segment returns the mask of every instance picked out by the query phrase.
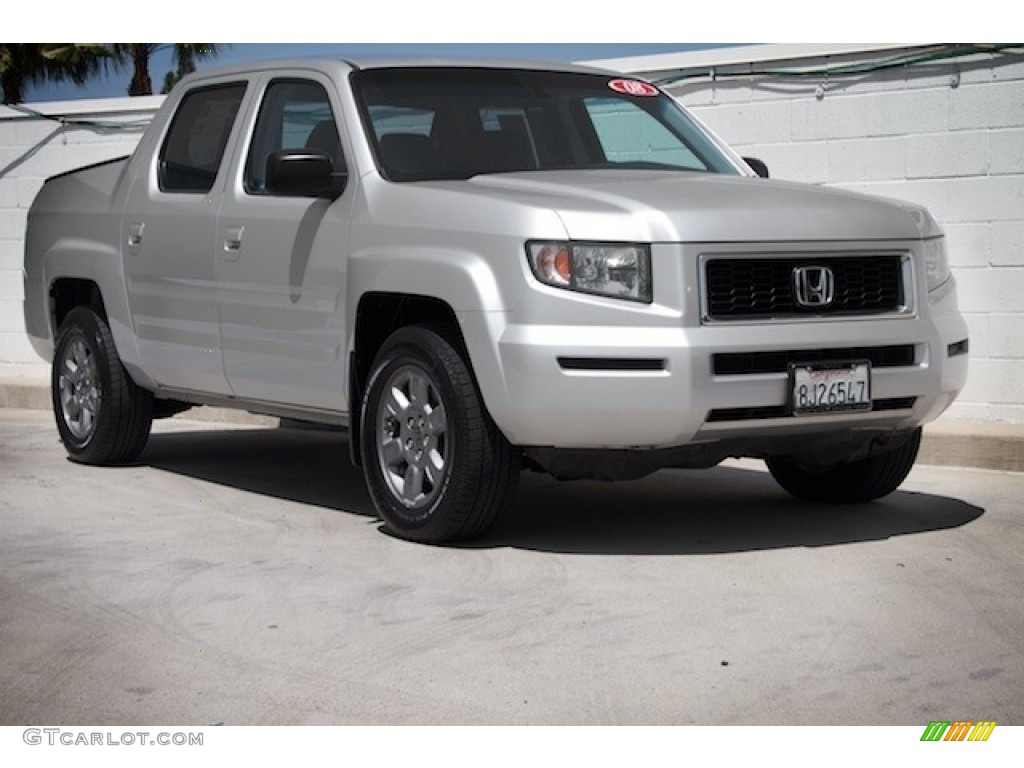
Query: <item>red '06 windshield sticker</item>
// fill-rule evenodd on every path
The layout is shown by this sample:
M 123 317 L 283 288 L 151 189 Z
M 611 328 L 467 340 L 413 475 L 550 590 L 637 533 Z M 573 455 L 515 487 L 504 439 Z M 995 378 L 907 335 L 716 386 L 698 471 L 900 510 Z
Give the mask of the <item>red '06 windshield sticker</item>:
M 648 83 L 642 81 L 629 79 L 614 79 L 607 84 L 611 89 L 617 92 L 633 96 L 656 96 L 659 92 L 656 87 Z

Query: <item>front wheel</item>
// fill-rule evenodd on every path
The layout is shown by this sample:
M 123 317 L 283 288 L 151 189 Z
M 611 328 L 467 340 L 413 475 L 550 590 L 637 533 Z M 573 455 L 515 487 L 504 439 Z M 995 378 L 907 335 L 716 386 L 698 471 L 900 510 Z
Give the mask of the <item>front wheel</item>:
M 846 463 L 823 471 L 817 471 L 805 467 L 792 459 L 784 458 L 768 459 L 766 463 L 771 473 L 780 486 L 795 497 L 811 501 L 842 504 L 867 502 L 890 494 L 900 486 L 912 469 L 918 453 L 922 433 L 919 427 L 906 441 L 893 450 L 871 456 L 863 460 Z
M 374 362 L 362 406 L 361 445 L 363 468 L 371 497 L 388 530 L 401 537 L 421 542 L 441 543 L 478 538 L 489 529 L 512 498 L 519 474 L 519 456 L 487 414 L 473 377 L 461 355 L 441 333 L 430 327 L 413 326 L 398 330 L 384 343 Z
M 88 307 L 76 307 L 69 312 L 61 325 L 55 346 L 51 386 L 52 399 L 59 435 L 70 457 L 75 461 L 91 464 L 116 464 L 134 461 L 145 445 L 151 428 L 153 401 L 152 395 L 135 384 L 124 369 L 117 354 L 109 327 L 102 317 Z

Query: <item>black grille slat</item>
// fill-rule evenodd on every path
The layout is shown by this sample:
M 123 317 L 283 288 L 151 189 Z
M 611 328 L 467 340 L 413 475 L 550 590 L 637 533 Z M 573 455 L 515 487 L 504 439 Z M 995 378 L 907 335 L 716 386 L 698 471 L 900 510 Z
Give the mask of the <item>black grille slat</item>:
M 916 397 L 904 397 L 900 398 L 892 398 L 874 401 L 872 411 L 883 411 L 909 409 L 913 407 L 916 401 Z
M 760 406 L 756 407 L 749 407 L 714 409 L 710 411 L 706 420 L 708 422 L 751 421 L 787 417 L 789 414 L 785 406 Z M 916 397 L 900 397 L 875 400 L 872 404 L 872 412 L 879 412 L 912 409 L 916 401 Z
M 743 375 L 787 372 L 790 364 L 868 360 L 874 368 L 908 367 L 915 363 L 915 349 L 913 344 L 825 349 L 785 350 L 745 353 L 718 353 L 711 356 L 714 375 Z
M 899 310 L 905 303 L 902 281 L 902 257 L 891 254 L 876 256 L 773 258 L 772 257 L 708 259 L 705 269 L 708 317 L 712 319 L 847 314 L 873 314 Z M 832 270 L 835 280 L 835 298 L 827 307 L 804 308 L 797 304 L 793 283 L 793 270 L 802 266 L 823 266 Z
M 557 361 L 560 367 L 565 370 L 592 371 L 663 371 L 667 369 L 667 363 L 665 359 L 659 358 L 594 358 L 572 357 L 558 357 Z
M 758 407 L 714 409 L 710 413 L 706 421 L 711 422 L 758 420 L 776 418 L 782 418 L 787 415 L 785 406 L 762 406 Z

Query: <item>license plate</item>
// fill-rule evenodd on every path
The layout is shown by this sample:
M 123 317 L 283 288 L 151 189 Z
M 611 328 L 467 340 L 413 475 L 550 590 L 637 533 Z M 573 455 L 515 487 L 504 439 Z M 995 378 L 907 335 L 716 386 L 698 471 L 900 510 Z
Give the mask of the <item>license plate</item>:
M 867 360 L 847 363 L 796 364 L 790 365 L 790 401 L 791 411 L 794 415 L 821 414 L 855 411 L 866 411 L 872 409 L 870 364 Z

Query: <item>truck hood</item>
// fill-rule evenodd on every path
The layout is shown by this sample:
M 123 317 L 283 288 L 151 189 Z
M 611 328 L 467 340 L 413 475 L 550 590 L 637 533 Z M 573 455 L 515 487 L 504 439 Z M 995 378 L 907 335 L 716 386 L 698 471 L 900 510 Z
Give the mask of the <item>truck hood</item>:
M 570 239 L 651 242 L 765 242 L 899 240 L 938 236 L 942 231 L 924 208 L 916 205 L 824 187 L 755 178 L 689 172 L 578 170 L 499 174 L 474 177 L 467 182 L 476 194 L 514 200 L 518 204 L 549 207 L 561 218 Z

